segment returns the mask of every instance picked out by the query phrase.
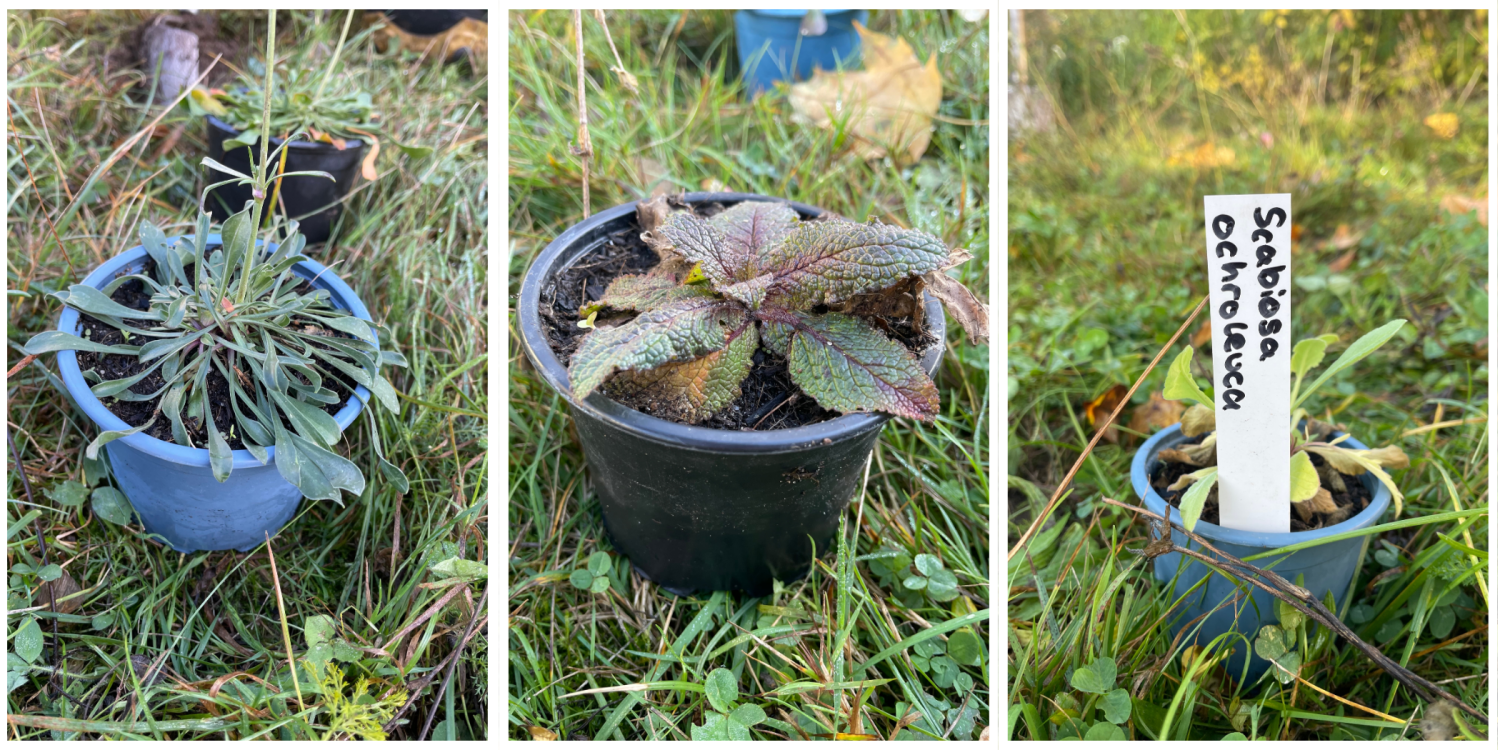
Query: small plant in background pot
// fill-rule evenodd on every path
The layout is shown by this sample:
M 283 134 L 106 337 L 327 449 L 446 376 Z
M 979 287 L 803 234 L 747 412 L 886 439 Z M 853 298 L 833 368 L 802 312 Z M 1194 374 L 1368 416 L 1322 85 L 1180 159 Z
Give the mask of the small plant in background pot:
M 297 175 L 329 180 L 322 172 L 274 173 L 277 152 L 261 139 L 259 165 L 251 176 L 205 157 L 203 165 L 231 176 L 205 190 L 228 184 L 244 185 L 255 197 L 225 221 L 219 235 L 210 235 L 210 215 L 200 209 L 195 234 L 173 240 L 152 223 L 141 224 L 141 246 L 95 271 L 87 280 L 53 295 L 74 311 L 78 324 L 37 334 L 25 346 L 26 353 L 76 352 L 87 394 L 120 418 L 132 413 L 139 420 L 125 429 L 105 429 L 86 447 L 86 460 L 96 459 L 102 446 L 117 462 L 112 443 L 125 440 L 133 451 L 192 465 L 193 455 L 136 440 L 152 433 L 190 451 L 205 451 L 212 479 L 228 488 L 241 473 L 272 465 L 293 491 L 291 508 L 281 507 L 249 523 L 257 531 L 279 528 L 301 497 L 340 501 L 344 492 L 359 496 L 367 481 L 359 467 L 333 450 L 344 428 L 370 397 L 385 409 L 399 410 L 396 391 L 381 373 L 382 365 L 405 366 L 404 357 L 380 346 L 381 328 L 353 313 L 364 309 L 341 282 L 301 254 L 305 242 L 295 222 L 264 225 L 266 196 L 274 180 Z M 179 496 L 169 476 L 131 469 L 133 492 L 117 464 L 114 471 L 151 532 L 154 526 L 179 549 L 218 548 L 187 533 L 189 509 L 147 511 L 161 501 L 212 506 L 201 484 Z M 366 419 L 380 475 L 404 493 L 409 485 L 400 469 L 383 458 L 376 419 Z M 237 505 L 259 514 L 253 489 L 248 496 L 223 498 L 226 518 Z M 238 529 L 233 547 L 249 544 L 263 534 Z M 262 124 L 270 120 L 270 96 L 262 102 Z M 237 459 L 234 444 L 242 446 L 252 461 Z M 87 399 L 70 385 L 74 398 L 88 409 Z M 234 525 L 217 516 L 209 524 Z M 279 231 L 283 236 L 279 246 L 270 241 Z M 274 20 L 267 43 L 274 46 Z M 131 253 L 144 256 L 122 264 Z M 128 408 L 143 401 L 147 410 Z

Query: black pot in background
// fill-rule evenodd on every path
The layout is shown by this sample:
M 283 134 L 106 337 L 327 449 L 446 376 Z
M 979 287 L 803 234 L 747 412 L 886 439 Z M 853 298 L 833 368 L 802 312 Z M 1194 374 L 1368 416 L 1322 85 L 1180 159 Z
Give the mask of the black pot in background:
M 888 415 L 852 414 L 799 428 L 752 432 L 720 430 L 674 423 L 634 411 L 596 392 L 580 403 L 571 393 L 566 368 L 549 346 L 539 311 L 542 293 L 558 271 L 574 263 L 611 234 L 635 222 L 635 202 L 605 210 L 566 230 L 542 251 L 525 276 L 520 292 L 519 317 L 522 340 L 528 357 L 550 386 L 567 400 L 601 505 L 606 529 L 614 545 L 645 576 L 675 594 L 735 589 L 756 597 L 771 593 L 774 579 L 789 581 L 805 576 L 815 551 L 820 557 L 834 546 L 840 513 L 860 491 L 868 459 Z M 935 371 L 943 351 L 945 323 L 940 303 L 928 294 L 925 300 L 926 321 L 939 342 L 921 354 L 922 367 L 930 374 Z M 766 196 L 734 193 L 691 193 L 684 196 L 689 203 L 768 201 Z M 805 219 L 821 214 L 820 209 L 788 201 Z
M 348 194 L 358 175 L 367 145 L 363 140 L 350 139 L 343 151 L 328 143 L 295 141 L 289 147 L 284 171 L 323 171 L 333 175 L 336 181 L 314 176 L 296 176 L 283 179 L 277 209 L 284 203 L 291 218 L 300 220 L 300 231 L 310 243 L 326 242 L 343 209 L 342 199 Z M 216 117 L 207 115 L 208 156 L 233 169 L 250 175 L 252 159 L 259 160 L 261 148 L 236 148 L 226 154 L 222 143 L 240 132 Z M 221 222 L 240 209 L 252 198 L 250 186 L 230 184 L 216 188 L 206 202 L 216 221 Z M 227 176 L 221 173 L 211 171 L 207 179 L 216 183 Z M 272 151 L 282 143 L 282 139 L 276 138 L 271 141 Z

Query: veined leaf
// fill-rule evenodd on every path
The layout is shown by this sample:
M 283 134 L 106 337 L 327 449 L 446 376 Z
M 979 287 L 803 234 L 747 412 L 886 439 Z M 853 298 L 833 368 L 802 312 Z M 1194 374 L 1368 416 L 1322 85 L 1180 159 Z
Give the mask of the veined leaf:
M 858 318 L 835 313 L 819 316 L 798 314 L 785 321 L 796 330 L 789 345 L 788 365 L 791 378 L 802 390 L 826 408 L 846 413 L 876 411 L 931 421 L 939 410 L 939 400 L 936 387 L 911 352 Z
M 605 386 L 612 395 L 630 394 L 647 396 L 660 407 L 660 412 L 695 423 L 703 421 L 732 402 L 741 392 L 741 383 L 749 372 L 758 342 L 757 327 L 750 323 L 722 349 L 691 361 L 665 364 L 646 371 L 620 373 Z
M 787 300 L 789 306 L 806 309 L 815 305 L 840 302 L 857 294 L 886 288 L 905 278 L 922 275 L 943 266 L 950 252 L 941 240 L 925 233 L 877 223 L 863 224 L 844 221 L 801 222 L 779 245 L 772 248 L 762 260 L 759 271 L 775 274 L 771 295 Z
M 76 351 L 88 351 L 109 354 L 136 355 L 140 351 L 140 346 L 116 345 L 104 345 L 61 331 L 53 330 L 39 333 L 26 343 L 24 350 L 29 355 L 39 355 L 50 352 L 71 350 Z
M 1193 348 L 1189 346 L 1184 348 L 1169 368 L 1163 390 L 1163 398 L 1170 400 L 1192 399 L 1212 410 L 1213 402 L 1198 386 L 1191 372 L 1191 362 L 1193 354 Z
M 759 275 L 762 257 L 783 240 L 797 227 L 800 218 L 797 212 L 785 203 L 770 201 L 744 201 L 712 217 L 709 222 L 721 229 L 731 254 L 748 256 L 749 261 L 739 277 L 742 281 Z
M 586 317 L 601 309 L 608 308 L 617 310 L 645 312 L 673 302 L 691 299 L 712 299 L 712 292 L 698 286 L 680 285 L 667 275 L 662 274 L 621 275 L 613 280 L 600 300 L 587 303 L 580 309 L 580 317 Z
M 1318 474 L 1306 451 L 1298 451 L 1291 456 L 1291 502 L 1298 503 L 1311 499 L 1317 492 L 1320 487 Z
M 773 275 L 768 273 L 749 280 L 737 283 L 724 288 L 722 292 L 726 295 L 743 303 L 752 311 L 759 309 L 764 301 L 768 288 L 774 279 Z
M 744 325 L 744 311 L 719 300 L 705 298 L 680 301 L 642 314 L 630 322 L 615 328 L 597 330 L 587 336 L 572 358 L 569 373 L 575 398 L 585 398 L 617 370 L 648 370 L 668 362 L 695 358 L 723 348 L 730 332 Z
M 744 245 L 732 245 L 721 227 L 698 217 L 689 210 L 672 213 L 659 229 L 660 233 L 671 242 L 676 252 L 692 262 L 700 264 L 702 271 L 716 289 L 722 289 L 744 279 L 754 258 Z
M 1407 321 L 1403 319 L 1395 319 L 1375 330 L 1364 335 L 1353 344 L 1331 365 L 1322 372 L 1319 376 L 1291 405 L 1294 410 L 1332 376 L 1345 369 L 1372 353 L 1392 337 Z
M 794 330 L 789 324 L 763 319 L 761 329 L 761 342 L 769 351 L 783 357 L 787 356 L 791 339 Z
M 1325 337 L 1320 336 L 1302 340 L 1295 345 L 1291 361 L 1291 365 L 1294 376 L 1301 378 L 1322 362 L 1329 343 Z

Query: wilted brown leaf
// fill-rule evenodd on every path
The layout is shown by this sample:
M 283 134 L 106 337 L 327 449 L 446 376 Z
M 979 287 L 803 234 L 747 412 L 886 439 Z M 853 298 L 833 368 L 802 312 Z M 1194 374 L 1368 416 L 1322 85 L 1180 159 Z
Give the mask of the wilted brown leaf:
M 871 31 L 856 21 L 856 29 L 861 38 L 864 70 L 849 72 L 816 71 L 811 80 L 791 86 L 789 101 L 797 119 L 832 130 L 836 118 L 852 133 L 854 151 L 866 159 L 884 158 L 888 153 L 899 163 L 910 163 L 920 158 L 930 142 L 932 120 L 941 102 L 942 84 L 935 53 L 923 65 L 905 40 Z
M 1336 227 L 1334 235 L 1324 242 L 1324 249 L 1345 250 L 1352 248 L 1362 239 L 1364 233 L 1353 233 L 1347 224 L 1340 224 Z
M 1181 401 L 1163 399 L 1161 391 L 1151 393 L 1148 402 L 1139 406 L 1134 410 L 1129 427 L 1137 432 L 1148 435 L 1178 422 L 1185 407 Z
M 85 597 L 77 597 L 65 600 L 65 598 L 79 591 L 79 586 L 70 574 L 64 569 L 60 577 L 54 581 L 42 583 L 33 601 L 44 606 L 50 606 L 52 602 L 56 602 L 56 607 L 54 611 L 60 614 L 70 614 L 79 609 Z
M 1334 502 L 1331 494 L 1326 488 L 1320 487 L 1312 498 L 1300 503 L 1293 503 L 1293 507 L 1304 522 L 1312 522 L 1315 513 L 1333 513 L 1339 508 Z
M 528 726 L 528 730 L 531 736 L 534 741 L 558 741 L 558 735 L 550 730 L 537 726 Z
M 960 282 L 938 269 L 925 275 L 926 288 L 942 302 L 949 315 L 953 317 L 967 333 L 970 343 L 988 342 L 988 307 L 977 299 L 971 291 Z
M 1357 255 L 1357 249 L 1352 248 L 1329 264 L 1328 268 L 1331 273 L 1340 273 L 1348 269 Z
M 1099 396 L 1084 406 L 1084 413 L 1086 418 L 1091 426 L 1096 425 L 1099 420 L 1108 418 L 1128 392 L 1128 388 L 1123 385 L 1116 384 Z M 1118 431 L 1114 424 L 1110 424 L 1105 430 L 1102 436 L 1103 440 L 1112 443 L 1118 443 Z

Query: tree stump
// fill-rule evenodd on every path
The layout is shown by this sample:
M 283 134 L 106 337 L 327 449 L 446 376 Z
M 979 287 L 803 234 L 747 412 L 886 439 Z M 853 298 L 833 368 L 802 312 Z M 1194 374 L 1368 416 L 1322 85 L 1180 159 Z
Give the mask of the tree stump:
M 157 76 L 155 100 L 158 105 L 163 105 L 173 100 L 192 84 L 199 74 L 198 37 L 192 32 L 170 26 L 165 23 L 167 17 L 158 17 L 152 26 L 147 29 L 143 36 L 144 67 L 146 74 Z

